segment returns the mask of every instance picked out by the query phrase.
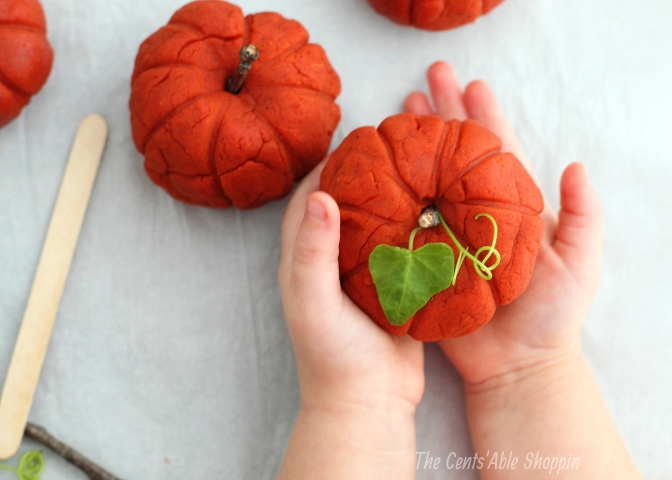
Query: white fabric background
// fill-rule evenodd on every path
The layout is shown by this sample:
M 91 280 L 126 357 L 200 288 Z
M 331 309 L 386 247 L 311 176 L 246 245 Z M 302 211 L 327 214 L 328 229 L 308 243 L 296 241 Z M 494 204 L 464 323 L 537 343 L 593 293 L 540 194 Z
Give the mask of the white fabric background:
M 134 58 L 141 41 L 165 23 L 184 0 L 44 0 L 49 37 L 56 54 L 50 80 L 17 120 L 0 130 L 0 381 L 7 368 L 74 133 L 81 118 L 95 111 L 109 121 L 110 134 L 63 298 L 30 418 L 125 479 L 183 479 L 187 478 L 274 479 L 299 405 L 298 381 L 276 282 L 280 224 L 286 199 L 253 211 L 204 209 L 178 203 L 149 181 L 131 139 L 127 104 Z M 670 478 L 672 442 L 671 254 L 672 168 L 669 145 L 672 128 L 672 4 L 668 1 L 509 0 L 473 25 L 437 34 L 398 26 L 373 13 L 364 0 L 239 0 L 245 13 L 273 10 L 302 22 L 327 52 L 342 81 L 343 93 L 338 99 L 343 115 L 332 148 L 357 126 L 374 125 L 400 110 L 402 99 L 413 89 L 425 89 L 424 69 L 437 59 L 450 60 L 463 82 L 482 77 L 492 85 L 528 153 L 551 202 L 557 206 L 559 177 L 566 163 L 583 160 L 605 206 L 606 228 L 603 281 L 583 333 L 585 351 L 616 423 L 646 479 Z M 445 458 L 452 451 L 463 457 L 471 453 L 459 378 L 435 345 L 426 345 L 427 388 L 417 414 L 418 449 Z M 83 474 L 48 453 L 46 479 L 85 478 Z M 476 479 L 477 473 L 441 470 L 418 472 L 418 479 Z M 25 440 L 22 451 L 37 445 Z

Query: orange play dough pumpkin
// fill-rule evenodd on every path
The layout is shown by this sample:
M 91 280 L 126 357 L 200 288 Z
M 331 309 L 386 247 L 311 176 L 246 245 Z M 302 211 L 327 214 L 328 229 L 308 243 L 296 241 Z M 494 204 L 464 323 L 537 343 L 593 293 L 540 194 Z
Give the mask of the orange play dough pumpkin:
M 40 90 L 48 78 L 53 62 L 53 51 L 46 37 L 46 23 L 44 13 L 38 0 L 0 0 L 0 127 L 4 126 L 19 115 L 23 107 L 30 103 L 30 98 Z
M 257 207 L 287 194 L 297 180 L 313 168 L 325 155 L 340 117 L 340 109 L 333 101 L 340 92 L 340 82 L 320 45 L 308 43 L 308 33 L 298 22 L 286 19 L 275 13 L 261 13 L 244 17 L 239 7 L 226 2 L 217 0 L 192 2 L 177 11 L 166 25 L 150 36 L 140 47 L 133 72 L 130 104 L 133 139 L 137 148 L 145 157 L 145 169 L 150 178 L 174 197 L 185 202 L 206 206 L 224 208 L 234 205 L 243 209 Z M 238 95 L 225 91 L 225 83 L 238 69 L 240 48 L 251 43 L 261 51 Z
M 428 30 L 445 30 L 473 22 L 480 16 L 489 12 L 504 0 L 368 0 L 369 4 L 379 13 L 402 25 L 409 25 Z
M 321 189 L 333 196 L 340 208 L 341 230 L 339 263 L 342 287 L 352 300 L 385 330 L 395 335 L 409 334 L 418 340 L 431 341 L 468 334 L 478 329 L 492 317 L 497 306 L 511 302 L 524 291 L 531 277 L 543 230 L 543 221 L 539 215 L 543 207 L 542 196 L 534 181 L 513 154 L 501 152 L 501 140 L 474 120 L 444 122 L 438 117 L 403 114 L 389 117 L 377 128 L 365 126 L 352 132 L 332 154 L 321 176 Z M 402 326 L 394 326 L 387 320 L 380 304 L 368 265 L 369 254 L 379 244 L 408 248 L 409 237 L 423 209 L 431 204 L 437 208 L 461 244 L 472 252 L 492 243 L 493 227 L 489 221 L 475 216 L 486 212 L 496 220 L 499 231 L 496 247 L 501 255 L 501 263 L 493 272 L 493 280 L 487 281 L 477 275 L 470 260 L 466 260 L 459 271 L 455 285 L 437 294 Z M 442 227 L 419 231 L 415 239 L 415 249 L 432 242 L 443 242 L 452 247 L 456 259 L 459 252 Z

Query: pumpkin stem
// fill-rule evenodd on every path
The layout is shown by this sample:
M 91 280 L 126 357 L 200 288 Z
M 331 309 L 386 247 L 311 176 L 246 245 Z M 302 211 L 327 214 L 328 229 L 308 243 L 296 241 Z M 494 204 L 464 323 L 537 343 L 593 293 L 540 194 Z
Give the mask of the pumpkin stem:
M 228 79 L 226 83 L 226 91 L 233 94 L 238 94 L 242 88 L 246 77 L 250 70 L 252 65 L 257 59 L 260 53 L 257 47 L 252 44 L 248 44 L 239 51 L 240 62 L 236 74 Z
M 423 209 L 421 214 L 418 219 L 418 224 L 420 228 L 424 229 L 428 229 L 437 226 L 440 222 L 439 218 L 439 214 L 436 208 L 432 205 L 427 207 Z

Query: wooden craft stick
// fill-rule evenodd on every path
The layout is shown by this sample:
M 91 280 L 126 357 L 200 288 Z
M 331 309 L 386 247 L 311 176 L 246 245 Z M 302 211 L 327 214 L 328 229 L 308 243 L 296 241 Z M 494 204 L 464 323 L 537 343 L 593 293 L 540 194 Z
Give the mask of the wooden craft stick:
M 19 449 L 63 290 L 107 136 L 107 124 L 100 115 L 90 115 L 82 120 L 75 138 L 52 216 L 39 262 L 0 400 L 0 459 L 7 459 L 13 456 Z

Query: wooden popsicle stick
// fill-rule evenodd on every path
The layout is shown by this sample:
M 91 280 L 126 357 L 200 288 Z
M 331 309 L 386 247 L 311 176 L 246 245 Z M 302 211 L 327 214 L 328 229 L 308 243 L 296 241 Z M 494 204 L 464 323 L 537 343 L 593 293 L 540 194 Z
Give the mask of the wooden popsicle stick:
M 72 147 L 39 262 L 0 400 L 0 459 L 7 459 L 13 456 L 19 449 L 63 290 L 107 136 L 107 124 L 100 115 L 88 115 L 80 124 Z

